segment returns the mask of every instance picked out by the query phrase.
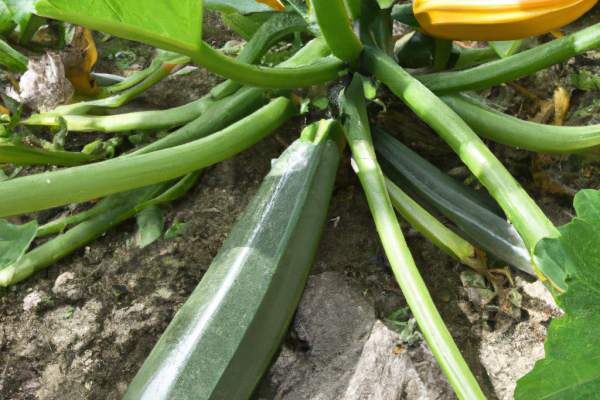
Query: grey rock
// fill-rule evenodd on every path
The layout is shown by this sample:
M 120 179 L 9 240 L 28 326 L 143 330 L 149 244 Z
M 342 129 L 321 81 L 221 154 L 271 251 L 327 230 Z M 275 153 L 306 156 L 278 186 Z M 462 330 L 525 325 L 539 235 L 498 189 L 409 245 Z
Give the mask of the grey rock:
M 353 288 L 335 272 L 326 272 L 309 278 L 292 326 L 292 331 L 302 340 L 308 343 L 310 350 L 306 352 L 298 351 L 284 345 L 279 355 L 261 384 L 254 398 L 263 399 L 299 400 L 304 399 L 335 399 L 343 396 L 349 383 L 375 320 L 375 313 L 373 308 L 363 297 L 360 291 Z
M 377 321 L 373 327 L 371 334 L 363 349 L 362 356 L 357 366 L 343 399 L 348 400 L 372 400 L 395 399 L 425 400 L 438 399 L 457 399 L 450 384 L 425 341 L 421 341 L 418 345 L 414 346 L 403 347 L 402 338 L 398 333 L 390 329 L 381 321 Z

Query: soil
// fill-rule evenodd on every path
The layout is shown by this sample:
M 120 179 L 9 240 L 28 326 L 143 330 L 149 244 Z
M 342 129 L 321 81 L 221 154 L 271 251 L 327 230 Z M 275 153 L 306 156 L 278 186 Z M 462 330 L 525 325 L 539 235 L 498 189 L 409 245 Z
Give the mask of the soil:
M 294 118 L 258 144 L 229 159 L 206 169 L 195 186 L 183 197 L 163 207 L 166 228 L 177 222 L 185 222 L 186 232 L 171 239 L 161 239 L 141 250 L 129 238 L 135 227 L 134 220 L 126 221 L 100 238 L 26 280 L 0 292 L 0 400 L 35 399 L 119 399 L 168 324 L 201 279 L 270 168 L 271 164 L 314 117 L 305 115 Z M 511 399 L 515 381 L 532 367 L 535 360 L 543 356 L 545 330 L 551 318 L 561 314 L 539 290 L 529 287 L 531 279 L 513 272 L 519 292 L 524 296 L 524 306 L 505 313 L 493 304 L 484 309 L 471 303 L 459 276 L 467 269 L 435 247 L 404 221 L 405 238 L 436 304 L 455 341 L 488 398 Z M 350 154 L 347 148 L 342 158 L 321 241 L 310 276 L 334 273 L 373 308 L 376 317 L 383 319 L 407 304 L 386 260 L 361 185 L 350 165 Z M 569 222 L 573 216 L 572 201 L 576 190 L 599 187 L 600 161 L 597 156 L 549 156 L 488 142 L 489 146 L 557 226 Z M 441 139 L 398 100 L 383 89 L 378 94 L 387 106 L 385 111 L 374 103 L 369 108 L 371 120 L 440 168 L 464 179 L 470 175 L 459 159 Z M 581 125 L 599 123 L 600 109 L 593 100 L 600 99 L 600 90 L 577 90 L 568 76 L 585 70 L 600 75 L 598 55 L 594 50 L 517 82 L 543 100 L 551 99 L 557 84 L 571 93 L 572 107 L 565 124 Z M 207 92 L 218 78 L 201 69 L 186 75 L 172 77 L 153 88 L 155 108 L 179 105 L 184 94 L 191 100 Z M 498 86 L 481 93 L 513 114 L 525 118 L 534 116 L 536 112 L 522 110 L 535 107 L 533 101 L 509 86 Z M 262 398 L 276 398 L 269 389 L 272 370 L 256 395 Z M 102 57 L 98 72 L 118 72 L 108 56 Z M 293 324 L 283 346 L 307 353 L 291 345 L 298 335 Z M 24 221 L 36 216 L 49 219 L 59 212 L 30 215 L 12 221 Z M 216 46 L 236 37 L 230 32 L 213 40 Z M 518 348 L 521 359 L 509 355 Z M 147 59 L 139 61 L 140 69 L 147 64 Z M 500 376 L 509 371 L 510 378 Z

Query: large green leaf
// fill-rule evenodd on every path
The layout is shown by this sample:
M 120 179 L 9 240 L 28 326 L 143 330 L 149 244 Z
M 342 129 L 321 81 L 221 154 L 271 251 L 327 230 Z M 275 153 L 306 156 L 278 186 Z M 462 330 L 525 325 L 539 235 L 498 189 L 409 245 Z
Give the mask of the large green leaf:
M 35 220 L 23 225 L 14 225 L 9 223 L 4 219 L 0 219 L 0 270 L 1 270 L 18 261 L 28 248 L 31 242 L 35 237 L 37 229 L 37 222 Z
M 221 11 L 227 13 L 231 13 L 236 12 L 242 14 L 247 14 L 261 12 L 272 12 L 276 11 L 264 4 L 259 3 L 254 0 L 204 0 L 204 6 L 209 9 Z
M 598 398 L 600 390 L 600 300 L 600 191 L 592 190 L 583 190 L 576 195 L 574 203 L 578 216 L 570 223 L 558 229 L 563 237 L 553 239 L 546 238 L 539 242 L 535 249 L 536 263 L 543 270 L 547 263 L 551 266 L 560 265 L 566 274 L 568 289 L 566 293 L 556 296 L 557 303 L 565 311 L 565 317 L 553 320 L 549 327 L 545 346 L 546 358 L 537 362 L 533 370 L 519 381 L 515 393 L 515 400 L 543 399 L 554 400 L 562 399 L 569 400 Z
M 158 1 L 122 0 L 36 0 L 35 7 L 37 14 L 44 16 L 74 23 L 132 40 L 143 42 L 164 49 L 176 51 L 183 49 L 190 51 L 198 51 L 202 42 L 202 0 L 162 0 Z

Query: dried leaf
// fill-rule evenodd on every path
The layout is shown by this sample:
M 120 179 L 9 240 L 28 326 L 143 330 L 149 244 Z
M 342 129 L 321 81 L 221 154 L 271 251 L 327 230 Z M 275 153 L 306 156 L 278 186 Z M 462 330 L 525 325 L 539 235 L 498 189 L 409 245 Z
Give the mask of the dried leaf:
M 554 95 L 555 117 L 553 125 L 563 126 L 563 125 L 569 110 L 570 102 L 570 96 L 568 92 L 562 87 L 558 87 L 555 91 Z

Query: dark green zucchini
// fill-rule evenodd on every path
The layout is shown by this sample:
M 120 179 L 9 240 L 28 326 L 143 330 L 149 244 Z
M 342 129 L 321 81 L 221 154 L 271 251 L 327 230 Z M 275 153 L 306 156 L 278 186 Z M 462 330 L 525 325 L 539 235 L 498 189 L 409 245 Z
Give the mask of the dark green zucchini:
M 493 198 L 464 185 L 445 174 L 379 128 L 372 127 L 373 142 L 381 168 L 391 181 L 412 197 L 417 197 L 427 202 L 451 221 L 469 237 L 469 241 L 486 252 L 524 272 L 534 275 L 529 253 L 522 239 L 512 224 L 508 223 Z
M 277 161 L 197 288 L 176 315 L 132 382 L 123 399 L 171 400 L 190 399 L 246 399 L 251 395 L 287 329 L 304 287 L 322 230 L 338 164 L 341 127 L 338 122 L 328 123 L 323 121 L 319 125 L 307 128 L 300 139 L 293 143 Z

